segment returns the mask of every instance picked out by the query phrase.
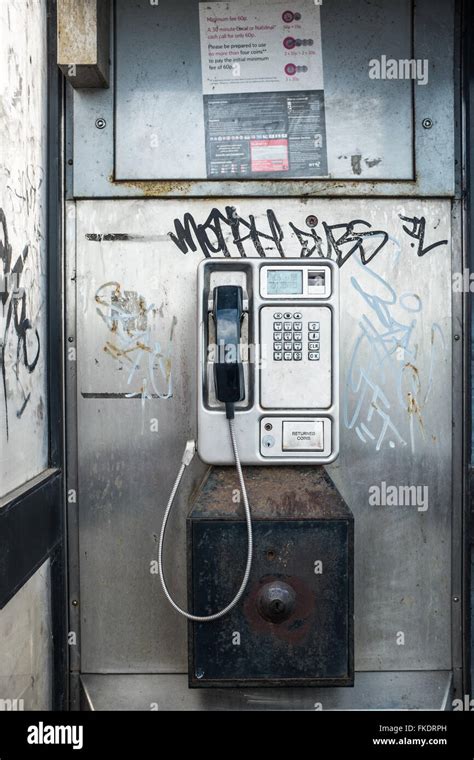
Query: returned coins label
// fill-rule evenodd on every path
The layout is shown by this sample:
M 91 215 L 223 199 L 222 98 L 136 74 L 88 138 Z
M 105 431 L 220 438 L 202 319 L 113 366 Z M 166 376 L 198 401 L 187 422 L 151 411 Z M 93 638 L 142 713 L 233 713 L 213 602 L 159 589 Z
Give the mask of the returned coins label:
M 322 451 L 324 447 L 323 422 L 315 420 L 305 421 L 299 421 L 283 422 L 282 451 L 307 450 L 315 450 Z

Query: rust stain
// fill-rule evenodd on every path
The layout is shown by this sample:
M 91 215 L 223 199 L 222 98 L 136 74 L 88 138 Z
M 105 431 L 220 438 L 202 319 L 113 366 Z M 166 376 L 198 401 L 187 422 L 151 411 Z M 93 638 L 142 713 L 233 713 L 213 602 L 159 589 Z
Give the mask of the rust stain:
M 424 435 L 424 423 L 422 418 L 421 411 L 420 407 L 416 399 L 410 391 L 407 394 L 408 401 L 408 405 L 407 410 L 409 415 L 413 415 L 417 418 Z

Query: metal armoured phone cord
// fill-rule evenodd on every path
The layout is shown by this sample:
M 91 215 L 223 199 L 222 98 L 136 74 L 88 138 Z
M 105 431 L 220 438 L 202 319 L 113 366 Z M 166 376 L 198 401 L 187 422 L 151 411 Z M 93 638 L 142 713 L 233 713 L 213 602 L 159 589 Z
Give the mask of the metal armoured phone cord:
M 172 598 L 166 584 L 163 567 L 163 548 L 166 528 L 169 516 L 186 467 L 191 463 L 196 449 L 194 440 L 187 442 L 183 456 L 181 466 L 171 492 L 166 508 L 160 533 L 158 555 L 159 573 L 163 590 L 169 602 L 177 612 L 193 622 L 209 622 L 219 619 L 228 613 L 237 605 L 245 590 L 250 574 L 253 555 L 253 541 L 251 517 L 251 513 L 239 456 L 234 425 L 234 405 L 226 402 L 226 414 L 229 424 L 229 429 L 236 467 L 240 484 L 244 505 L 248 541 L 247 546 L 247 561 L 244 576 L 240 588 L 231 602 L 219 612 L 205 616 L 194 615 L 181 608 Z

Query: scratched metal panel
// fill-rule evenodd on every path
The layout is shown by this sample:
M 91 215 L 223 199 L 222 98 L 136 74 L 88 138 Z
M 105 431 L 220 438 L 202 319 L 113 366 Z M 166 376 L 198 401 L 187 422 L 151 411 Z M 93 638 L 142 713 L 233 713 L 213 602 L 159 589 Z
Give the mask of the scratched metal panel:
M 4 43 L 0 48 L 0 497 L 40 473 L 48 465 L 48 435 L 46 381 L 46 274 L 46 115 L 47 96 L 46 87 L 46 1 L 36 2 L 29 7 L 19 0 L 0 4 L 0 36 Z
M 50 710 L 52 702 L 52 676 L 53 658 L 51 612 L 51 584 L 50 561 L 48 558 L 0 612 L 0 639 L 2 643 L 0 650 L 0 711 L 8 709 L 10 699 L 18 710 Z
M 144 2 L 131 4 L 126 0 L 118 0 L 116 17 L 116 90 L 115 153 L 115 179 L 123 180 L 172 179 L 206 179 L 205 137 L 201 69 L 198 0 L 163 0 L 157 5 Z M 349 4 L 344 0 L 332 0 L 321 5 L 322 47 L 329 175 L 338 179 L 413 179 L 413 121 L 412 82 L 407 79 L 370 79 L 368 62 L 384 54 L 397 60 L 412 58 L 412 0 L 354 0 Z M 305 0 L 311 10 L 314 6 L 312 0 Z M 353 23 L 356 18 L 364 19 L 364 23 Z
M 340 124 L 331 122 L 331 114 L 327 115 L 330 131 L 344 130 L 344 126 L 355 120 L 349 135 L 343 133 L 344 152 L 337 152 L 336 163 L 350 169 L 349 180 L 341 182 L 336 179 L 284 181 L 196 181 L 118 180 L 115 176 L 114 146 L 115 90 L 114 19 L 111 25 L 111 79 L 109 89 L 93 90 L 68 88 L 68 115 L 74 130 L 68 132 L 66 177 L 68 197 L 89 198 L 150 196 L 164 197 L 257 196 L 278 197 L 307 195 L 342 196 L 448 196 L 454 193 L 454 172 L 455 98 L 453 76 L 454 57 L 459 44 L 454 35 L 454 0 L 416 0 L 413 16 L 413 58 L 429 62 L 429 82 L 425 85 L 414 85 L 414 117 L 413 121 L 416 175 L 412 181 L 375 180 L 374 171 L 380 171 L 381 164 L 370 165 L 375 157 L 364 153 L 369 147 L 367 141 L 379 139 L 371 127 L 379 100 L 361 98 L 359 89 L 345 88 L 351 82 L 353 65 L 368 68 L 368 62 L 355 44 L 348 70 L 339 69 L 338 61 L 345 59 L 354 39 L 361 43 L 364 33 L 358 29 L 359 24 L 352 23 L 346 45 L 341 41 L 338 24 L 331 19 L 326 23 L 327 8 L 336 7 L 334 2 L 324 4 L 322 23 L 327 42 L 325 60 L 334 61 L 330 68 L 324 63 L 325 90 L 335 92 L 335 101 L 342 92 L 347 105 Z M 379 40 L 384 37 L 390 13 L 384 15 L 381 23 L 379 3 L 371 3 L 359 26 L 373 27 L 377 23 L 373 38 Z M 146 128 L 137 124 L 137 113 L 141 113 L 147 103 L 140 101 L 138 109 L 132 113 L 127 129 L 127 145 L 134 139 L 133 130 L 141 130 L 146 140 Z M 379 47 L 376 56 L 392 51 L 392 36 L 398 40 L 399 33 L 398 24 L 392 24 L 386 49 Z M 366 111 L 370 114 L 369 125 L 358 141 L 357 115 L 363 120 Z M 392 97 L 398 85 L 398 80 L 384 81 L 389 93 L 388 109 L 393 105 Z M 148 62 L 158 60 L 160 55 L 154 40 L 148 52 Z M 136 61 L 141 60 L 142 40 L 137 38 Z M 344 3 L 338 15 L 344 20 L 349 7 Z M 371 79 L 375 93 L 381 82 Z M 155 14 L 159 14 L 162 3 L 153 6 Z M 433 128 L 424 128 L 425 119 L 429 119 Z M 130 26 L 130 34 L 134 34 L 135 19 Z M 165 62 L 161 58 L 157 77 Z M 101 119 L 102 129 L 96 127 L 97 119 Z M 399 117 L 396 113 L 393 123 L 398 125 Z M 392 146 L 399 141 L 395 134 Z M 166 88 L 160 95 L 166 98 Z M 330 153 L 335 149 L 329 145 Z
M 357 670 L 450 669 L 451 451 L 451 369 L 450 202 L 441 200 L 242 200 L 237 203 L 237 217 L 228 211 L 238 243 L 224 219 L 232 200 L 220 199 L 214 210 L 211 201 L 149 200 L 87 201 L 77 203 L 77 348 L 81 604 L 83 672 L 186 672 L 186 625 L 164 601 L 156 574 L 150 574 L 161 517 L 186 439 L 195 433 L 195 285 L 197 264 L 205 255 L 317 255 L 337 257 L 341 265 L 341 456 L 329 470 L 355 517 L 355 661 Z M 185 501 L 202 468 L 198 464 L 182 492 L 168 537 L 168 577 L 180 600 L 185 601 Z M 371 506 L 369 487 L 382 484 L 419 486 L 416 506 Z M 314 231 L 304 224 L 310 212 L 320 219 Z M 188 223 L 189 239 L 175 235 L 182 221 Z M 173 398 L 162 398 L 169 390 L 167 371 L 171 372 Z

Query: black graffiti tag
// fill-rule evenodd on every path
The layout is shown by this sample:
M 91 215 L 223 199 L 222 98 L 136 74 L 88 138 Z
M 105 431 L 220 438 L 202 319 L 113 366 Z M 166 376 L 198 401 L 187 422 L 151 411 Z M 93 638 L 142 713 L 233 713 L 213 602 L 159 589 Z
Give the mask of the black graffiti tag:
M 423 217 L 420 218 L 416 217 L 406 217 L 400 214 L 399 215 L 400 219 L 411 225 L 411 230 L 405 225 L 403 225 L 403 230 L 412 238 L 418 242 L 417 254 L 420 258 L 430 251 L 439 246 L 448 244 L 448 240 L 442 240 L 426 247 L 424 247 L 425 234 L 426 230 L 426 219 Z M 411 247 L 415 247 L 415 243 L 411 243 Z
M 27 313 L 27 295 L 24 289 L 20 287 L 23 273 L 28 256 L 29 246 L 25 246 L 21 254 L 12 266 L 12 249 L 9 240 L 7 223 L 4 212 L 0 208 L 0 282 L 2 286 L 0 290 L 0 302 L 2 306 L 2 313 L 0 321 L 0 367 L 2 382 L 2 390 L 4 399 L 7 440 L 9 435 L 9 428 L 6 353 L 8 340 L 12 334 L 16 343 L 16 359 L 13 370 L 21 395 L 21 402 L 16 413 L 20 418 L 30 399 L 30 394 L 25 392 L 21 383 L 19 372 L 20 366 L 24 367 L 29 374 L 33 373 L 38 363 L 41 348 L 39 333 L 32 325 Z M 32 355 L 30 352 L 32 343 L 36 344 Z

